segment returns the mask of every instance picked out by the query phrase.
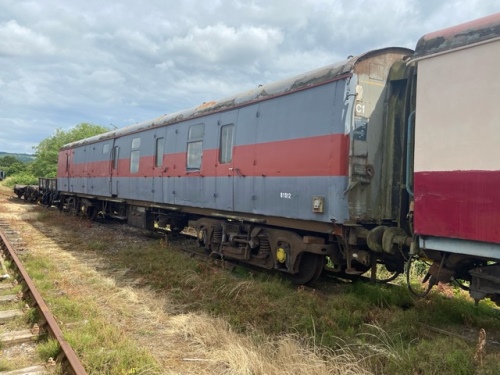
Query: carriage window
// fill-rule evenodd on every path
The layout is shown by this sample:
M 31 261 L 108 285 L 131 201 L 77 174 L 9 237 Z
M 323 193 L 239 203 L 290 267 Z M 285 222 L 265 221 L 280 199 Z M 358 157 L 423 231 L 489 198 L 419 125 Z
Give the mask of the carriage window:
M 234 124 L 226 125 L 221 127 L 220 138 L 219 161 L 221 164 L 228 163 L 232 161 L 233 144 L 233 136 Z
M 102 153 L 105 154 L 107 154 L 109 152 L 110 146 L 109 144 L 104 144 L 103 147 Z
M 133 173 L 137 173 L 139 170 L 139 151 L 137 150 L 133 150 L 135 151 L 131 151 L 130 160 L 130 172 Z
M 202 152 L 203 150 L 202 145 L 204 133 L 204 124 L 198 124 L 190 127 L 188 135 L 187 152 L 187 170 L 198 170 L 201 168 L 202 156 Z
M 132 149 L 139 149 L 140 147 L 141 139 L 139 138 L 134 138 L 132 141 L 132 146 L 131 144 Z
M 112 167 L 113 169 L 117 169 L 118 163 L 119 151 L 119 147 L 117 146 L 116 145 L 113 149 L 113 162 Z
M 157 167 L 161 167 L 163 163 L 163 157 L 164 143 L 165 139 L 162 137 L 156 139 L 155 161 L 155 166 Z
M 139 167 L 140 155 L 139 151 L 141 140 L 140 138 L 134 138 L 132 141 L 132 148 L 130 156 L 130 173 L 136 173 L 139 171 Z
M 200 169 L 201 167 L 202 151 L 202 141 L 198 141 L 196 142 L 192 142 L 188 143 L 187 156 L 187 168 L 190 169 Z
M 189 130 L 188 140 L 202 139 L 204 135 L 204 124 L 199 124 L 197 125 L 191 126 Z

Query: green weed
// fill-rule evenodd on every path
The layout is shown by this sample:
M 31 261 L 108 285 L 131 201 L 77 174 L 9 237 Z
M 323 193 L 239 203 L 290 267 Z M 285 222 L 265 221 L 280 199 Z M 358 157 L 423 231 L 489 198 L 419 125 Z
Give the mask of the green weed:
M 55 339 L 50 338 L 45 341 L 40 343 L 37 347 L 37 350 L 40 357 L 44 362 L 47 362 L 51 357 L 54 361 L 55 360 L 59 354 L 61 350 L 61 349 L 58 343 Z

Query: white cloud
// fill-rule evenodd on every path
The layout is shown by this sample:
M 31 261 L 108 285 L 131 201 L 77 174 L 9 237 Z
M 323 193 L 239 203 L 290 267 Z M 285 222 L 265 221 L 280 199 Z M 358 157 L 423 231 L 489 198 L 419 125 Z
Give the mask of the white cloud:
M 477 0 L 452 0 L 445 2 L 430 0 L 395 1 L 391 0 L 221 0 L 162 0 L 106 2 L 99 0 L 72 2 L 61 0 L 3 0 L 0 21 L 0 151 L 31 151 L 31 147 L 52 134 L 57 127 L 66 128 L 84 122 L 120 127 L 237 93 L 270 82 L 322 66 L 371 49 L 393 45 L 413 48 L 419 37 L 428 32 L 499 11 L 500 6 L 492 2 Z
M 0 24 L 0 56 L 23 56 L 43 54 L 51 54 L 56 50 L 48 38 L 42 35 L 37 33 L 26 27 L 19 25 L 16 20 L 11 20 L 7 22 Z
M 124 82 L 125 80 L 121 75 L 121 74 L 116 71 L 108 68 L 104 68 L 94 71 L 90 74 L 86 83 L 90 85 L 105 86 L 114 85 L 118 85 Z
M 260 58 L 262 53 L 273 54 L 278 46 L 283 42 L 284 35 L 279 29 L 267 27 L 268 28 L 250 26 L 230 27 L 224 24 L 219 23 L 212 26 L 208 26 L 203 28 L 195 27 L 188 32 L 186 36 L 176 36 L 170 39 L 165 42 L 166 51 L 170 54 L 178 54 L 184 57 L 197 59 L 207 63 L 211 63 L 230 64 L 237 63 L 246 65 Z

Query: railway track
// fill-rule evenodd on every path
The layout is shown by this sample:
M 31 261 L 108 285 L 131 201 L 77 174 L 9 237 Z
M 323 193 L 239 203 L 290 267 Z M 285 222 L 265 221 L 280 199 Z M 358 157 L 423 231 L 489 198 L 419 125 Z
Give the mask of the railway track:
M 6 221 L 0 220 L 1 275 L 0 280 L 0 346 L 4 355 L 9 356 L 11 362 L 22 364 L 22 368 L 0 373 L 6 375 L 27 375 L 55 373 L 82 375 L 86 373 L 76 354 L 64 338 L 63 334 L 45 302 L 28 274 L 21 261 L 23 254 L 29 253 L 17 232 L 11 229 Z M 37 343 L 48 337 L 54 338 L 60 347 L 59 355 L 55 360 L 51 359 L 46 363 L 41 363 L 35 354 Z M 38 317 L 35 322 L 28 317 Z M 25 327 L 29 321 L 30 327 Z M 25 329 L 19 329 L 24 325 Z

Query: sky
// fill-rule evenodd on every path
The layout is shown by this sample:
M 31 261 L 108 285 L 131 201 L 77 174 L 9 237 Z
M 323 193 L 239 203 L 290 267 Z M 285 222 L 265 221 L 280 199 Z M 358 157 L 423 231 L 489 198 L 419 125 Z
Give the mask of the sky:
M 491 14 L 500 12 L 500 0 L 364 0 L 136 0 L 74 0 L 0 0 L 0 152 L 33 153 L 40 141 L 53 135 L 56 129 L 67 130 L 83 122 L 114 128 L 120 128 L 198 105 L 330 64 L 373 49 L 394 46 L 414 48 L 419 38 L 424 34 Z

